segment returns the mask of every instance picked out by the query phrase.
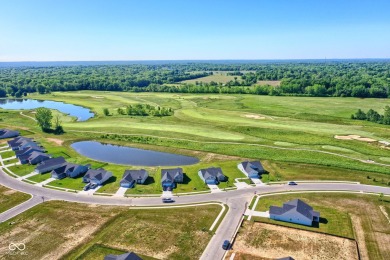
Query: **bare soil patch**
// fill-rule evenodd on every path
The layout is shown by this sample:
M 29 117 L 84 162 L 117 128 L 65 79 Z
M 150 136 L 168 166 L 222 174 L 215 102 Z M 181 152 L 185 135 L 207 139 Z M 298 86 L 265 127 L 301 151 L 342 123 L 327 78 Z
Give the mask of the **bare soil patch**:
M 260 115 L 252 114 L 247 114 L 243 116 L 247 118 L 258 119 L 266 119 L 266 117 Z
M 335 139 L 344 140 L 355 140 L 367 142 L 376 142 L 377 140 L 371 138 L 363 137 L 362 137 L 358 135 L 348 135 L 344 136 L 336 135 L 334 137 Z
M 53 138 L 46 138 L 47 140 L 57 145 L 62 146 L 62 145 L 64 141 L 59 139 Z
M 301 230 L 297 233 L 297 229 L 262 223 L 256 223 L 245 222 L 244 226 L 237 237 L 236 241 L 233 246 L 234 252 L 238 253 L 234 259 L 245 259 L 238 256 L 242 255 L 250 255 L 254 257 L 248 259 L 265 259 L 270 258 L 272 259 L 290 256 L 296 259 L 319 259 L 323 260 L 330 259 L 358 259 L 358 255 L 355 241 L 349 239 L 337 237 L 319 233 Z

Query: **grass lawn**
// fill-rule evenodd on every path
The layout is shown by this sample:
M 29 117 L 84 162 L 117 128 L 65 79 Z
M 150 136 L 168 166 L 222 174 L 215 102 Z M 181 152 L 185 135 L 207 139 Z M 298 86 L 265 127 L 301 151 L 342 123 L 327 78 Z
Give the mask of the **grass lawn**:
M 16 166 L 11 166 L 7 168 L 14 173 L 19 176 L 23 176 L 28 174 L 34 171 L 35 167 L 34 165 L 14 165 Z
M 57 187 L 70 189 L 77 190 L 83 190 L 83 189 L 86 184 L 82 182 L 82 177 L 78 177 L 80 178 L 66 178 L 59 180 L 55 180 L 49 183 L 48 185 Z M 99 192 L 102 192 L 100 189 Z
M 28 255 L 32 259 L 102 259 L 107 252 L 114 252 L 133 251 L 140 255 L 157 258 L 176 259 L 198 259 L 206 246 L 212 235 L 208 230 L 221 209 L 219 205 L 198 206 L 178 209 L 149 209 L 141 210 L 125 207 L 89 205 L 56 201 L 50 201 L 39 205 L 21 214 L 9 221 L 0 224 L 0 254 L 4 255 L 8 249 L 8 244 L 13 241 L 23 241 L 26 245 Z M 8 224 L 12 221 L 13 225 Z M 95 245 L 99 245 L 97 249 Z
M 15 152 L 13 151 L 8 151 L 0 153 L 0 155 L 3 159 L 3 160 L 8 158 L 11 157 L 15 156 Z
M 4 165 L 6 165 L 13 164 L 18 162 L 20 161 L 16 158 L 12 159 L 7 159 L 7 158 L 3 160 Z
M 388 241 L 390 234 L 390 226 L 387 219 L 381 211 L 380 206 L 390 213 L 390 197 L 385 197 L 383 201 L 379 201 L 378 196 L 340 193 L 297 193 L 263 197 L 260 199 L 256 209 L 262 211 L 268 210 L 270 205 L 281 206 L 283 202 L 293 199 L 301 199 L 313 207 L 315 211 L 319 211 L 323 220 L 318 227 L 310 227 L 257 217 L 253 219 L 257 221 L 313 231 L 323 232 L 325 233 L 348 237 L 353 237 L 358 241 L 360 253 L 362 258 L 379 259 L 388 259 L 390 255 L 390 244 L 382 241 Z
M 51 174 L 49 173 L 46 173 L 42 174 L 38 174 L 28 178 L 27 179 L 38 183 L 42 182 L 50 178 L 51 178 Z
M 0 185 L 0 213 L 1 213 L 31 198 L 32 197 L 28 194 L 23 193 L 13 190 L 12 190 Z

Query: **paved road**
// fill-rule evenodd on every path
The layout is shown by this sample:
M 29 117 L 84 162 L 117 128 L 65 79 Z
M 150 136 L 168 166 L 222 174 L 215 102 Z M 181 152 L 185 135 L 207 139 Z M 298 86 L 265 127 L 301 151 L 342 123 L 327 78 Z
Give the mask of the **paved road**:
M 203 202 L 216 201 L 229 204 L 229 211 L 201 257 L 203 259 L 222 259 L 224 252 L 221 247 L 223 240 L 231 238 L 245 209 L 245 203 L 248 202 L 255 192 L 259 194 L 292 191 L 350 191 L 382 193 L 390 195 L 390 188 L 367 185 L 344 183 L 303 183 L 295 186 L 279 185 L 251 186 L 245 189 L 234 190 L 226 192 L 212 193 L 182 196 L 175 198 L 176 204 L 201 203 Z M 39 203 L 43 195 L 47 200 L 61 200 L 74 202 L 107 205 L 138 206 L 145 206 L 162 205 L 161 198 L 149 198 L 145 197 L 137 198 L 125 198 L 88 195 L 73 193 L 44 188 L 26 183 L 16 179 L 6 174 L 0 169 L 0 184 L 19 191 L 29 193 L 34 196 L 34 201 L 31 202 Z M 20 213 L 17 208 L 13 211 L 10 211 L 6 214 L 0 214 L 0 222 L 4 219 L 14 216 Z M 19 210 L 26 208 L 21 205 Z
M 41 197 L 33 196 L 31 199 L 12 208 L 0 214 L 0 223 L 8 220 L 14 217 L 31 208 L 43 202 L 42 198 Z

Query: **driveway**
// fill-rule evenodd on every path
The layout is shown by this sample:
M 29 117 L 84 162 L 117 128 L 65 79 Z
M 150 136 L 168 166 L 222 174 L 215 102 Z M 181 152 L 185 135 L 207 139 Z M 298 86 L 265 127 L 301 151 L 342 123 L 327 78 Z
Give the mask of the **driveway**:
M 211 191 L 211 193 L 222 192 L 217 185 L 211 184 L 207 184 L 207 185 Z
M 128 188 L 120 187 L 117 191 L 113 196 L 120 197 L 124 197 L 125 194 Z

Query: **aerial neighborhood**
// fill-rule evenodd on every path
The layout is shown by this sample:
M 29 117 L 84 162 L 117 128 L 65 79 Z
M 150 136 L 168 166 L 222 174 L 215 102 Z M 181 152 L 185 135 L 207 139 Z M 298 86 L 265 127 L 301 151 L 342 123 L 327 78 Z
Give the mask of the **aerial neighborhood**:
M 16 138 L 7 141 L 8 145 L 15 153 L 16 157 L 21 164 L 25 164 L 36 165 L 34 172 L 40 174 L 50 173 L 52 179 L 76 178 L 82 177 L 82 182 L 86 184 L 85 191 L 93 187 L 100 186 L 107 182 L 113 175 L 113 173 L 102 168 L 96 169 L 92 169 L 90 164 L 83 165 L 67 162 L 62 156 L 53 158 L 45 149 L 45 148 L 32 138 L 18 136 L 20 132 L 5 129 L 1 129 L 0 132 L 7 136 L 12 136 Z M 171 191 L 176 188 L 178 183 L 184 183 L 185 174 L 181 167 L 173 168 L 161 169 L 161 186 L 164 191 Z M 129 189 L 145 183 L 149 176 L 148 170 L 142 169 L 131 169 L 124 172 L 122 178 L 119 183 L 120 187 Z M 199 169 L 198 174 L 199 178 L 207 185 L 218 185 L 219 183 L 228 181 L 228 177 L 223 172 L 222 167 L 210 167 L 208 168 Z M 260 161 L 243 161 L 237 165 L 238 169 L 249 178 L 256 180 L 261 178 L 261 176 L 265 171 Z

